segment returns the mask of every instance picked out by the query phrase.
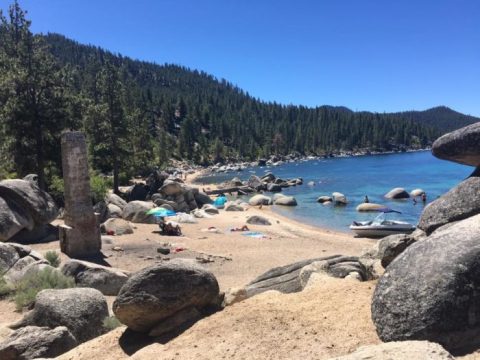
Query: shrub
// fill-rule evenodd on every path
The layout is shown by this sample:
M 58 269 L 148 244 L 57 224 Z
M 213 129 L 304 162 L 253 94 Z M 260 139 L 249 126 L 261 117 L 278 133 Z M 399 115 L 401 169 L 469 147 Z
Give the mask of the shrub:
M 50 180 L 49 187 L 48 185 L 49 191 L 49 193 L 55 201 L 57 205 L 64 207 L 64 183 L 63 178 L 60 177 L 56 175 L 53 175 Z
M 5 276 L 0 276 L 0 298 L 3 298 L 9 295 L 13 292 L 13 288 L 8 284 L 4 277 Z
M 107 178 L 93 174 L 90 174 L 90 181 L 91 193 L 93 204 L 95 204 L 99 202 L 99 201 L 103 201 L 108 191 L 108 190 L 111 186 L 110 182 Z
M 57 252 L 53 251 L 47 251 L 45 254 L 45 258 L 49 263 L 51 266 L 57 268 L 60 264 L 61 261 L 59 256 Z
M 118 327 L 122 326 L 121 322 L 114 316 L 108 316 L 110 317 L 106 317 L 103 321 L 103 326 L 106 330 L 110 331 L 113 330 Z
M 21 310 L 26 307 L 30 307 L 34 303 L 36 295 L 42 290 L 47 289 L 62 289 L 75 287 L 75 282 L 73 278 L 64 275 L 59 271 L 48 267 L 37 272 L 33 272 L 27 273 L 15 288 L 15 294 L 14 299 L 17 310 Z

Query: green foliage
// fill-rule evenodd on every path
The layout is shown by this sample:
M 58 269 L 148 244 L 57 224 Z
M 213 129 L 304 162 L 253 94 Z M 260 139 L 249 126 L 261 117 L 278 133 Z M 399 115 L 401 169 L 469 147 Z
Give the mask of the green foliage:
M 49 193 L 55 201 L 57 205 L 64 207 L 64 183 L 63 178 L 60 177 L 56 175 L 55 175 L 51 177 L 50 182 L 48 187 L 49 189 Z
M 93 204 L 94 204 L 100 201 L 103 201 L 108 191 L 111 187 L 112 185 L 111 180 L 103 176 L 96 175 L 92 173 L 91 175 L 90 173 L 90 184 Z
M 121 322 L 114 316 L 108 316 L 110 317 L 106 317 L 103 321 L 103 326 L 106 330 L 110 331 L 113 330 L 118 327 L 122 326 Z
M 7 282 L 4 277 L 5 276 L 0 276 L 0 299 L 5 297 L 9 295 L 13 292 L 13 289 L 11 285 L 7 283 Z
M 20 282 L 16 285 L 14 299 L 18 311 L 22 310 L 23 308 L 31 306 L 34 302 L 36 296 L 41 290 L 48 289 L 62 289 L 75 287 L 75 282 L 73 278 L 64 275 L 59 271 L 47 267 L 44 269 L 37 272 L 31 272 L 26 274 Z
M 60 261 L 60 257 L 57 252 L 53 251 L 47 251 L 45 254 L 45 258 L 49 263 L 51 266 L 56 268 L 60 265 L 61 259 Z

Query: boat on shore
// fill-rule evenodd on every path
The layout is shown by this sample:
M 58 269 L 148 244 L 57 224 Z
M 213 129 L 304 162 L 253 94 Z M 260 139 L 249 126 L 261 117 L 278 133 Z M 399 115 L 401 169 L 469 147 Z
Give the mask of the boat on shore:
M 364 237 L 383 237 L 395 234 L 411 234 L 416 228 L 415 226 L 407 222 L 396 220 L 390 220 L 386 218 L 386 214 L 391 213 L 400 213 L 400 212 L 386 208 L 376 210 L 381 213 L 373 220 L 369 221 L 353 221 L 349 228 L 359 236 Z

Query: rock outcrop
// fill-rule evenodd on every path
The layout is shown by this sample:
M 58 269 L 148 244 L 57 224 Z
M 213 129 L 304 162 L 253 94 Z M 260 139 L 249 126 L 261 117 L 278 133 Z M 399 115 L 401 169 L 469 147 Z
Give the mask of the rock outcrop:
M 66 327 L 60 326 L 53 329 L 45 327 L 28 326 L 15 331 L 6 339 L 0 343 L 0 359 L 5 360 L 13 360 L 47 358 L 54 358 L 64 353 L 77 346 L 77 341 Z
M 374 293 L 372 305 L 372 317 L 380 337 L 383 341 L 414 340 L 426 340 L 438 342 L 450 350 L 478 344 L 480 333 L 480 260 L 480 214 L 452 225 L 444 230 L 439 230 L 427 238 L 410 246 L 388 266 L 384 275 L 379 281 Z
M 158 335 L 163 327 L 171 331 L 171 324 L 178 324 L 179 317 L 185 321 L 194 319 L 184 317 L 195 316 L 205 308 L 211 306 L 218 301 L 219 289 L 217 281 L 212 273 L 190 262 L 184 261 L 172 261 L 168 263 L 162 263 L 145 268 L 134 274 L 130 278 L 121 289 L 113 305 L 113 311 L 119 320 L 133 330 L 138 332 L 149 333 L 153 336 Z
M 80 344 L 104 333 L 103 321 L 108 315 L 108 308 L 106 300 L 100 291 L 89 288 L 71 288 L 69 289 L 54 289 L 42 290 L 37 294 L 33 310 L 17 323 L 10 327 L 16 329 L 27 326 L 48 327 L 53 329 L 60 326 L 66 326 Z
M 116 296 L 129 277 L 129 273 L 119 269 L 107 267 L 85 261 L 70 259 L 62 266 L 61 270 L 64 275 L 73 277 L 78 287 L 87 287 L 97 289 L 105 295 Z
M 45 235 L 41 232 L 36 229 L 40 228 L 54 220 L 58 214 L 58 209 L 51 196 L 39 188 L 35 181 L 24 180 L 20 179 L 13 179 L 0 181 L 0 241 L 7 241 L 23 230 L 25 235 L 38 241 L 42 238 L 35 239 L 35 235 Z M 16 241 L 23 241 L 20 237 Z
M 433 143 L 432 148 L 433 155 L 441 159 L 447 160 L 475 167 L 480 167 L 480 122 L 473 124 L 446 134 L 439 138 Z
M 147 212 L 155 207 L 152 202 L 142 201 L 131 201 L 124 207 L 122 215 L 123 219 L 130 221 L 134 223 L 145 223 L 152 224 L 156 223 L 156 218 L 152 215 L 147 215 Z

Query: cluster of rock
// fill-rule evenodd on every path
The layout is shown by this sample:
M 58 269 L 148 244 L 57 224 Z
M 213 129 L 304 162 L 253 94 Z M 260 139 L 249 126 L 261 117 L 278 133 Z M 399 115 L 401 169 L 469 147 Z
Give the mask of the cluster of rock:
M 437 157 L 476 167 L 472 175 L 438 199 L 429 204 L 422 213 L 418 226 L 424 233 L 420 240 L 410 244 L 399 244 L 399 249 L 406 247 L 387 267 L 375 290 L 372 303 L 372 316 L 380 338 L 385 341 L 414 340 L 427 340 L 440 343 L 449 350 L 458 350 L 478 345 L 478 339 L 480 335 L 480 195 L 480 122 L 445 135 L 434 142 L 432 152 Z
M 58 216 L 58 208 L 50 195 L 42 190 L 38 187 L 36 175 L 29 175 L 22 179 L 13 179 L 0 181 L 0 241 L 12 241 L 16 242 L 33 241 L 38 241 L 44 239 L 53 233 L 52 228 L 48 224 Z
M 324 205 L 329 205 L 331 204 L 343 206 L 343 205 L 347 205 L 348 203 L 346 196 L 342 193 L 338 192 L 334 192 L 330 195 L 332 196 L 324 195 L 317 198 L 317 202 L 318 202 Z

